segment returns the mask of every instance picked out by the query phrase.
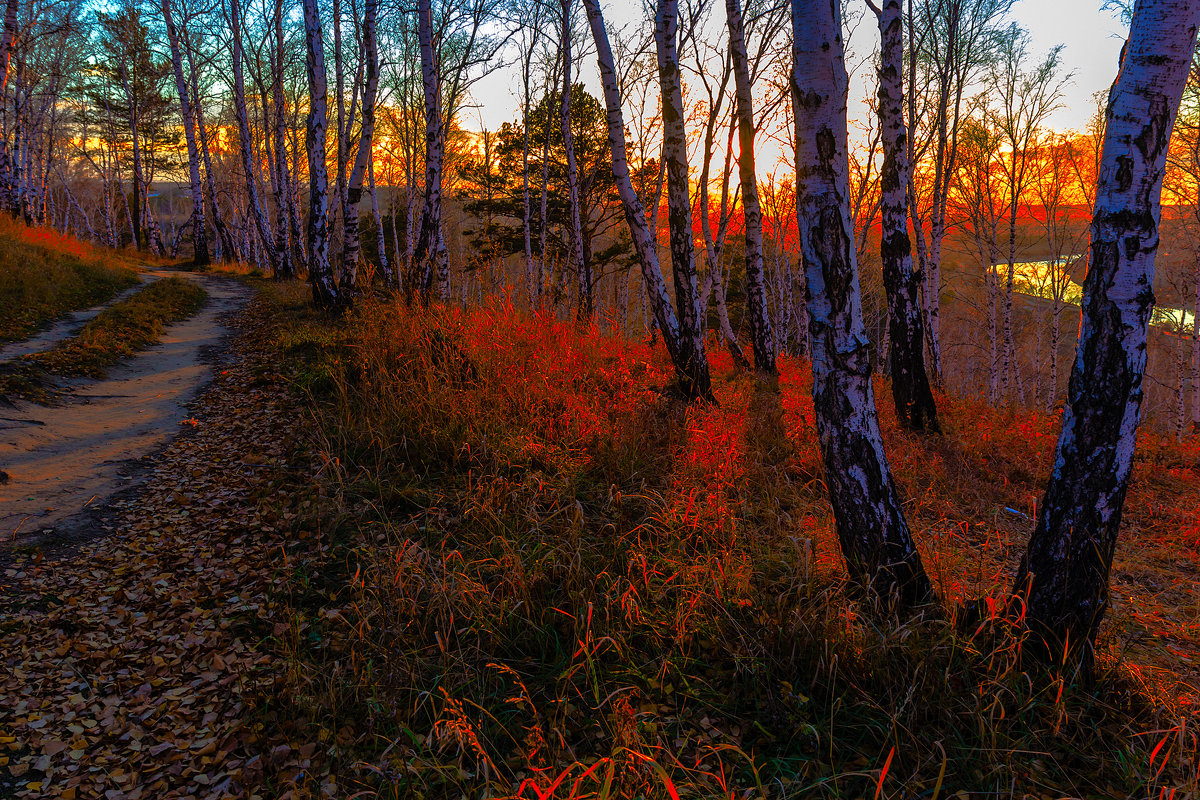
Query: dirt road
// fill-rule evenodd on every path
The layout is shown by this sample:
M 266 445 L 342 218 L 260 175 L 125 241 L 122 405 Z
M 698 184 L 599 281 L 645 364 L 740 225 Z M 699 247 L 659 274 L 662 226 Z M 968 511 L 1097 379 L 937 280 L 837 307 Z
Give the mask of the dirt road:
M 225 315 L 244 304 L 252 293 L 234 280 L 201 274 L 149 271 L 152 278 L 178 273 L 200 283 L 209 294 L 208 304 L 192 318 L 168 328 L 160 343 L 110 371 L 108 379 L 83 384 L 64 405 L 49 408 L 22 403 L 15 408 L 0 406 L 0 469 L 7 473 L 7 481 L 0 475 L 0 551 L 11 546 L 88 537 L 97 511 L 109 498 L 136 483 L 141 461 L 178 433 L 188 417 L 187 404 L 210 376 L 212 357 L 226 335 Z

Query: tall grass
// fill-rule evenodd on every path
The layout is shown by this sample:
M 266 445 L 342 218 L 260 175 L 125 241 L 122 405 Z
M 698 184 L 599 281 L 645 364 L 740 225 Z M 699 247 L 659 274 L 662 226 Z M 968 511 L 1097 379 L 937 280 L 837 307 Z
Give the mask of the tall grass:
M 367 300 L 343 326 L 306 318 L 286 328 L 280 342 L 294 375 L 313 395 L 324 456 L 322 544 L 291 553 L 295 617 L 285 644 L 293 659 L 287 701 L 327 748 L 343 788 L 383 797 L 946 797 L 961 791 L 997 796 L 1156 796 L 1161 787 L 1196 792 L 1194 725 L 1174 707 L 1153 704 L 1110 652 L 1103 661 L 1110 671 L 1094 691 L 1024 673 L 1020 667 L 1021 640 L 999 612 L 1017 547 L 1025 536 L 1056 433 L 1051 419 L 940 397 L 946 436 L 926 439 L 901 433 L 880 402 L 890 453 L 925 560 L 946 604 L 900 621 L 863 606 L 845 586 L 816 446 L 806 363 L 784 358 L 777 385 L 733 372 L 726 356 L 714 356 L 716 405 L 683 406 L 662 391 L 672 375 L 662 350 L 507 308 L 410 310 L 391 302 Z M 997 613 L 977 630 L 957 631 L 955 603 L 990 595 Z

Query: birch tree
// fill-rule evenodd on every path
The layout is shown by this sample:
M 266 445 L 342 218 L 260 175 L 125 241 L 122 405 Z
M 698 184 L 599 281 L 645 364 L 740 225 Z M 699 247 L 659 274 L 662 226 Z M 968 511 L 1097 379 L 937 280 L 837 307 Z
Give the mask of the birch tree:
M 377 38 L 377 18 L 378 0 L 365 0 L 363 24 L 363 52 L 365 79 L 362 94 L 361 126 L 354 164 L 348 179 L 343 225 L 343 265 L 341 281 L 339 288 L 339 301 L 344 305 L 351 302 L 356 289 L 357 272 L 361 256 L 361 247 L 359 229 L 359 205 L 362 197 L 364 180 L 370 164 L 374 139 L 376 106 L 379 78 L 379 60 Z
M 435 280 L 441 299 L 449 299 L 449 258 L 441 222 L 447 134 L 469 88 L 497 58 L 508 40 L 508 36 L 491 34 L 487 28 L 500 14 L 500 0 L 448 0 L 440 5 L 436 21 L 432 0 L 418 0 L 416 7 L 418 36 L 425 114 L 425 193 L 418 236 L 414 249 L 414 280 L 408 281 L 407 290 L 419 293 L 423 302 L 431 302 Z
M 1110 91 L 1102 156 L 1091 228 L 1090 262 L 1083 284 L 1082 323 L 1052 472 L 1033 533 L 1014 582 L 1014 592 L 1024 606 L 1026 622 L 1044 643 L 1043 656 L 1091 672 L 1097 633 L 1109 601 L 1109 576 L 1133 459 L 1136 432 L 1141 412 L 1148 326 L 1154 303 L 1154 260 L 1159 243 L 1160 195 L 1169 139 L 1195 47 L 1200 11 L 1199 0 L 1137 0 L 1115 83 Z
M 929 198 L 914 197 L 910 208 L 923 282 L 923 306 L 931 372 L 939 382 L 942 374 L 940 339 L 940 308 L 942 248 L 948 225 L 947 209 L 954 177 L 959 134 L 969 88 L 993 56 L 1001 22 L 1016 0 L 910 0 L 909 21 L 910 66 L 909 123 L 914 141 L 918 124 L 916 87 L 923 84 L 932 96 L 926 104 L 925 141 L 915 148 L 909 163 L 916 164 L 918 155 L 931 156 Z M 928 219 L 928 239 L 925 233 Z
M 571 105 L 573 56 L 573 33 L 572 16 L 573 0 L 560 0 L 561 21 L 562 77 L 560 100 L 560 125 L 566 164 L 566 176 L 570 222 L 570 256 L 577 279 L 577 319 L 582 320 L 591 320 L 593 315 L 592 278 L 589 262 L 584 253 L 579 191 L 579 177 L 572 131 Z
M 1195 232 L 1195 244 L 1192 309 L 1190 373 L 1191 383 L 1190 425 L 1192 434 L 1200 434 L 1200 325 L 1196 324 L 1200 316 L 1200 62 L 1193 61 L 1174 130 L 1168 160 L 1169 171 L 1163 188 L 1176 203 L 1191 210 L 1191 223 Z
M 988 124 L 1001 135 L 1001 158 L 1007 192 L 1008 251 L 1003 306 L 1003 341 L 1001 357 L 1001 379 L 1004 396 L 1008 398 L 1013 377 L 1015 350 L 1013 338 L 1013 298 L 1017 242 L 1017 224 L 1021 203 L 1030 187 L 1035 144 L 1046 118 L 1061 105 L 1062 87 L 1073 76 L 1061 74 L 1059 62 L 1062 45 L 1053 48 L 1044 60 L 1027 72 L 1023 66 L 1028 57 L 1029 33 L 1013 27 L 1001 41 L 998 59 L 990 69 L 996 102 L 988 116 Z
M 901 75 L 903 56 L 901 0 L 883 0 L 882 8 L 867 0 L 877 17 L 881 38 L 880 63 L 878 73 L 878 109 L 884 157 L 881 169 L 881 260 L 888 305 L 889 346 L 893 399 L 900 424 L 915 430 L 938 430 L 936 408 L 925 367 L 924 329 L 919 300 L 919 277 L 913 270 L 912 248 L 908 233 L 909 188 L 911 184 L 910 165 L 908 161 L 908 133 L 903 117 L 904 100 Z
M 791 0 L 793 35 L 793 66 L 791 88 L 795 117 L 797 214 L 807 285 L 816 426 L 839 540 L 852 579 L 875 595 L 905 607 L 931 599 L 932 588 L 910 534 L 884 452 L 871 385 L 871 359 L 861 313 L 861 298 L 847 200 L 849 194 L 846 112 L 848 80 L 844 58 L 839 0 Z
M 686 365 L 682 372 L 689 378 L 685 389 L 690 397 L 707 399 L 712 397 L 696 278 L 684 109 L 677 47 L 678 25 L 678 0 L 658 0 L 654 31 L 659 71 L 660 94 L 663 111 L 663 157 L 665 164 L 672 264 L 679 326 L 679 353 Z
M 735 132 L 736 118 L 730 116 L 725 106 L 728 84 L 732 76 L 732 63 L 727 54 L 722 61 L 722 68 L 718 71 L 712 69 L 712 54 L 695 41 L 692 51 L 695 78 L 704 89 L 707 109 L 697 188 L 701 227 L 705 245 L 706 274 L 700 289 L 700 317 L 707 318 L 709 296 L 715 299 L 717 316 L 717 332 L 734 362 L 735 368 L 749 370 L 750 366 L 730 320 L 723 263 L 729 225 L 740 190 L 740 185 L 731 197 L 730 190 L 733 140 Z M 720 197 L 716 232 L 713 231 L 710 191 L 712 165 L 716 153 L 717 135 L 728 119 L 729 129 L 720 179 Z M 665 175 L 665 161 L 660 161 L 659 177 L 654 193 L 655 217 Z
M 678 318 L 671 304 L 659 264 L 655 241 L 648 225 L 645 209 L 632 184 L 626 152 L 625 126 L 621 105 L 621 96 L 611 48 L 601 9 L 598 0 L 584 0 L 591 30 L 596 47 L 598 64 L 605 100 L 610 147 L 612 154 L 612 169 L 635 248 L 649 305 L 668 350 L 678 379 L 683 387 L 693 396 L 706 396 L 710 385 L 707 360 L 697 360 L 694 347 L 687 343 Z
M 777 371 L 774 336 L 768 311 L 764 275 L 762 228 L 762 212 L 759 200 L 754 150 L 755 128 L 750 70 L 747 56 L 745 31 L 740 0 L 726 0 L 726 7 L 730 54 L 735 84 L 736 109 L 740 147 L 739 166 L 745 229 L 745 267 L 748 310 L 756 370 L 774 375 Z
M 306 53 L 306 71 L 309 88 L 309 109 L 306 134 L 306 146 L 309 174 L 309 215 L 307 237 L 309 276 L 315 306 L 327 310 L 338 306 L 338 297 L 329 257 L 328 204 L 328 179 L 326 161 L 327 99 L 327 84 L 324 54 L 323 28 L 317 0 L 303 0 Z
M 417 7 L 421 65 L 425 110 L 425 196 L 414 260 L 420 275 L 409 281 L 409 286 L 418 290 L 423 302 L 427 304 L 431 301 L 435 275 L 448 258 L 441 228 L 443 166 L 445 150 L 445 140 L 441 107 L 442 103 L 438 66 L 435 57 L 431 0 L 418 0 Z
M 245 58 L 244 49 L 242 16 L 240 0 L 229 0 L 229 13 L 232 42 L 233 103 L 237 124 L 248 211 L 260 241 L 268 256 L 271 274 L 276 277 L 286 277 L 283 273 L 275 246 L 274 239 L 258 194 L 253 146 L 245 97 L 245 85 L 243 65 Z
M 195 126 L 191 107 L 189 87 L 184 75 L 180 42 L 172 11 L 172 0 L 162 0 L 161 5 L 170 52 L 187 149 L 189 185 L 192 201 L 193 261 L 198 267 L 210 263 L 207 241 L 206 221 L 200 170 L 199 153 L 196 142 Z

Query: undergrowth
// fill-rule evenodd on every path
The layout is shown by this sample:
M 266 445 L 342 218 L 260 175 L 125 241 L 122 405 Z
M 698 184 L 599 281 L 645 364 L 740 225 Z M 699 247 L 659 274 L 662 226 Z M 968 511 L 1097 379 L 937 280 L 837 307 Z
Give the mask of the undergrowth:
M 1106 632 L 1100 682 L 1091 689 L 1021 671 L 1021 640 L 997 618 L 977 631 L 958 632 L 954 610 L 960 600 L 989 595 L 1000 607 L 1045 477 L 1057 431 L 1052 417 L 939 396 L 945 436 L 921 438 L 898 431 L 885 401 L 879 404 L 891 462 L 941 606 L 899 621 L 855 600 L 843 579 L 814 431 L 807 363 L 784 357 L 777 384 L 733 371 L 726 354 L 713 355 L 715 405 L 683 406 L 662 391 L 672 375 L 662 350 L 497 305 L 476 311 L 408 309 L 394 301 L 363 300 L 347 321 L 331 322 L 304 310 L 301 289 L 272 289 L 291 322 L 280 329 L 279 346 L 291 378 L 312 398 L 323 468 L 322 546 L 290 552 L 294 617 L 281 643 L 289 657 L 291 710 L 328 749 L 331 767 L 348 796 L 455 798 L 911 797 L 990 796 L 1158 797 L 1160 791 L 1197 792 L 1195 727 L 1184 705 L 1153 698 L 1118 654 L 1125 643 L 1116 629 Z M 1148 513 L 1163 473 L 1195 484 L 1196 450 L 1145 440 L 1130 503 L 1131 526 L 1142 534 L 1175 526 Z
M 119 253 L 90 246 L 47 229 L 26 227 L 7 218 L 0 220 L 0 322 L 0 342 L 19 340 L 29 336 L 52 320 L 69 312 L 102 303 L 123 290 L 137 284 L 137 273 Z

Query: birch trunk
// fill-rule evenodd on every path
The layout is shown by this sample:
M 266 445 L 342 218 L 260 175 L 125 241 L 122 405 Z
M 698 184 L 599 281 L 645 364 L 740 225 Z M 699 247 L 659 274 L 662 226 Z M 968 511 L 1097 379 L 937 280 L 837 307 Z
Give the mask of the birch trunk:
M 878 105 L 884 157 L 881 169 L 881 262 L 888 307 L 889 358 L 891 370 L 892 393 L 898 419 L 902 425 L 913 430 L 938 430 L 936 407 L 927 376 L 924 355 L 924 331 L 919 300 L 919 280 L 913 269 L 911 241 L 908 234 L 909 187 L 911 180 L 911 167 L 908 158 L 908 134 L 903 116 L 904 98 L 901 77 L 903 57 L 902 13 L 900 0 L 884 0 L 881 8 L 871 4 L 878 18 L 881 40 L 881 58 L 879 70 Z
M 167 34 L 187 147 L 189 184 L 192 202 L 192 218 L 194 254 L 193 263 L 201 267 L 210 263 L 207 239 L 205 212 L 198 151 L 188 85 L 184 75 L 178 34 L 173 17 L 170 0 L 162 0 L 161 6 Z
M 275 41 L 272 88 L 274 157 L 276 180 L 276 257 L 282 277 L 294 277 L 296 273 L 290 242 L 291 192 L 291 182 L 288 166 L 286 132 L 285 101 L 283 88 L 284 56 L 283 0 L 274 0 L 273 20 Z
M 525 260 L 525 274 L 528 297 L 531 309 L 536 307 L 539 287 L 536 283 L 532 247 L 530 173 L 530 146 L 531 146 L 529 109 L 532 101 L 531 92 L 531 82 L 532 62 L 540 33 L 537 24 L 540 20 L 540 14 L 533 19 L 529 34 L 532 38 L 522 56 L 522 226 Z M 540 11 L 540 5 L 534 8 Z
M 1047 412 L 1052 411 L 1058 397 L 1059 385 L 1059 367 L 1058 352 L 1061 335 L 1061 318 L 1062 304 L 1061 293 L 1056 287 L 1052 303 L 1051 337 L 1050 346 L 1050 371 L 1049 390 L 1047 394 L 1046 407 Z
M 367 169 L 368 181 L 368 188 L 371 199 L 372 216 L 375 223 L 377 244 L 378 258 L 384 285 L 390 288 L 395 285 L 395 277 L 392 264 L 386 252 L 387 240 L 385 228 L 382 218 L 376 189 L 375 166 L 372 147 Z
M 1134 7 L 1130 32 L 1106 109 L 1106 127 L 1091 230 L 1090 262 L 1084 281 L 1080 335 L 1051 476 L 1034 531 L 1014 582 L 1014 591 L 1024 602 L 1027 624 L 1045 639 L 1044 657 L 1079 665 L 1086 675 L 1091 671 L 1098 628 L 1109 601 L 1109 575 L 1131 468 L 1142 401 L 1148 325 L 1154 302 L 1153 284 L 1155 257 L 1159 242 L 1160 197 L 1167 147 L 1194 49 L 1200 8 L 1198 0 L 1138 0 Z
M 1188 374 L 1187 370 L 1186 341 L 1184 335 L 1184 312 L 1181 311 L 1181 317 L 1175 328 L 1176 370 L 1176 415 L 1175 434 L 1177 442 L 1182 442 L 1184 438 L 1185 426 L 1187 419 L 1186 403 Z
M 283 277 L 272 234 L 258 196 L 254 153 L 245 100 L 243 64 L 244 59 L 240 0 L 230 0 L 231 31 L 233 46 L 233 97 L 238 129 L 242 164 L 245 174 L 248 214 L 252 219 L 260 240 L 266 252 L 272 276 Z
M 347 184 L 343 226 L 343 265 L 341 283 L 339 287 L 339 299 L 343 304 L 350 303 L 356 291 L 357 268 L 361 259 L 361 246 L 359 232 L 359 205 L 361 200 L 364 179 L 371 157 L 371 150 L 373 146 L 379 67 L 376 27 L 378 0 L 366 0 L 363 24 L 363 48 L 365 67 L 365 81 L 363 89 L 360 136 L 354 164 Z
M 133 232 L 135 249 L 141 249 L 143 237 L 143 205 L 144 201 L 143 184 L 143 175 L 137 106 L 130 86 L 127 65 L 122 63 L 120 73 L 128 110 L 127 119 L 130 129 L 130 136 L 133 164 L 133 174 L 132 181 L 134 196 Z
M 729 318 L 721 259 L 729 213 L 729 190 L 734 128 L 731 124 L 722 174 L 719 226 L 718 234 L 714 237 L 711 224 L 709 187 L 717 123 L 720 117 L 731 68 L 727 61 L 725 70 L 715 85 L 716 91 L 709 91 L 709 108 L 701 160 L 701 168 L 698 184 L 701 228 L 704 237 L 707 275 L 700 288 L 700 319 L 706 324 L 709 295 L 715 297 L 718 322 L 718 334 L 730 354 L 736 369 L 748 371 L 751 366 L 733 329 Z M 660 167 L 654 194 L 656 209 L 660 201 L 665 174 L 666 158 L 660 158 Z
M 584 250 L 579 192 L 578 172 L 571 126 L 571 103 L 572 87 L 571 72 L 573 63 L 572 50 L 571 0 L 561 0 L 563 64 L 563 80 L 561 100 L 561 128 L 566 164 L 566 176 L 571 229 L 571 258 L 576 271 L 578 298 L 577 318 L 582 321 L 593 319 L 592 279 L 589 260 Z
M 306 70 L 309 89 L 310 107 L 307 121 L 306 144 L 309 173 L 309 189 L 310 211 L 307 234 L 309 274 L 314 303 L 318 308 L 328 310 L 338 306 L 337 291 L 329 259 L 328 214 L 328 181 L 326 161 L 327 90 L 322 23 L 317 0 L 304 0 L 303 6 L 306 41 Z
M 728 350 L 739 368 L 750 369 L 750 364 L 742 351 L 740 340 L 732 326 L 727 300 L 728 277 L 724 265 L 724 255 L 734 208 L 738 205 L 741 189 L 740 180 L 731 193 L 731 182 L 734 160 L 734 143 L 738 130 L 737 109 L 731 109 L 722 173 L 718 225 L 715 241 L 711 233 L 706 230 L 705 235 L 709 261 L 714 265 L 712 287 L 717 303 L 718 324 Z M 700 309 L 702 325 L 707 318 L 707 305 L 702 297 Z M 701 214 L 702 221 L 707 225 L 709 214 Z M 705 185 L 704 208 L 708 205 Z M 732 75 L 732 64 L 729 71 Z
M 425 155 L 426 167 L 424 204 L 414 259 L 419 271 L 418 279 L 409 283 L 419 289 L 422 301 L 426 305 L 431 301 L 436 267 L 440 267 L 440 256 L 445 250 L 441 235 L 442 181 L 444 150 L 439 76 L 433 45 L 432 11 L 430 0 L 418 0 L 418 34 L 420 45 L 425 111 Z
M 746 292 L 756 370 L 777 375 L 775 343 L 768 312 L 764 276 L 762 233 L 762 215 L 757 185 L 754 148 L 755 130 L 751 84 L 740 0 L 726 0 L 727 22 L 730 49 L 735 85 L 736 107 L 740 148 L 739 167 L 744 215 Z
M 870 352 L 862 317 L 860 292 L 848 203 L 849 191 L 846 114 L 848 78 L 845 70 L 839 0 L 791 0 L 793 35 L 793 65 L 791 88 L 796 121 L 797 215 L 806 274 L 816 425 L 840 544 L 852 579 L 877 596 L 905 607 L 931 599 L 933 592 L 908 528 L 884 452 L 872 391 Z
M 0 79 L 0 105 L 7 106 L 7 89 L 10 77 L 12 47 L 18 23 L 19 0 L 8 0 L 5 11 L 3 32 L 0 36 L 0 71 L 3 75 Z M 0 206 L 12 213 L 16 213 L 12 160 L 7 137 L 0 136 Z
M 345 104 L 345 71 L 342 35 L 342 13 L 340 0 L 333 0 L 332 7 L 334 42 L 334 84 L 336 115 L 336 171 L 335 194 L 338 205 L 338 211 L 344 218 L 346 201 L 345 168 L 347 157 L 347 118 Z
M 214 241 L 215 257 L 218 262 L 222 261 L 226 253 L 232 257 L 236 250 L 232 237 L 225 223 L 220 207 L 217 202 L 213 165 L 199 88 L 197 69 L 191 50 L 190 38 L 187 29 L 185 20 L 181 30 L 185 41 L 190 42 L 186 51 L 190 78 L 191 106 L 194 113 L 200 153 L 204 168 L 205 189 L 216 235 Z
M 1196 283 L 1193 310 L 1193 319 L 1191 331 L 1192 351 L 1191 360 L 1192 382 L 1192 391 L 1193 395 L 1191 417 L 1191 431 L 1193 435 L 1200 434 L 1200 260 L 1198 260 L 1195 279 Z
M 711 399 L 712 393 L 704 339 L 704 330 L 699 317 L 699 303 L 695 267 L 689 180 L 686 147 L 685 113 L 677 51 L 678 21 L 678 0 L 658 0 L 654 34 L 657 52 L 663 120 L 663 154 L 666 165 L 668 212 L 672 262 L 679 327 L 679 350 L 687 379 L 684 388 L 689 397 L 696 399 Z
M 647 302 L 666 345 L 679 380 L 685 384 L 694 381 L 690 369 L 693 363 L 686 360 L 681 344 L 680 325 L 670 301 L 659 263 L 655 241 L 648 224 L 645 210 L 633 186 L 628 167 L 625 128 L 613 57 L 600 6 L 598 0 L 583 0 L 596 47 L 598 64 L 606 107 L 606 117 L 613 173 L 640 266 Z

